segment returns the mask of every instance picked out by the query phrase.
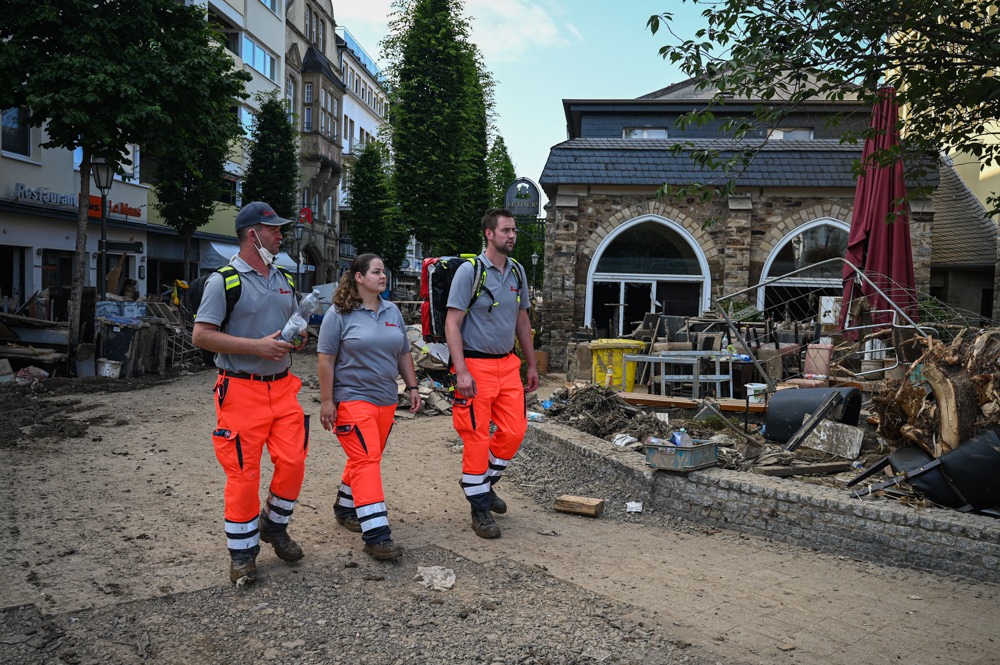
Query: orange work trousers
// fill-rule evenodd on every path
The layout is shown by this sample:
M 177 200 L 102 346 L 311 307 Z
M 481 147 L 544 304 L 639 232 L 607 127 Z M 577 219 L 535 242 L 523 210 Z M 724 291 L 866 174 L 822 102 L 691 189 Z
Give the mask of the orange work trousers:
M 309 441 L 304 413 L 297 398 L 302 383 L 298 377 L 290 374 L 282 379 L 267 382 L 219 375 L 215 385 L 215 402 L 217 417 L 217 427 L 213 434 L 215 454 L 227 477 L 224 494 L 226 531 L 229 548 L 234 554 L 248 551 L 254 555 L 259 547 L 259 534 L 261 458 L 265 444 L 274 468 L 268 500 L 270 511 L 279 510 L 286 525 L 302 486 Z
M 365 401 L 351 400 L 338 403 L 337 409 L 335 433 L 348 458 L 341 479 L 340 495 L 353 497 L 353 506 L 362 529 L 362 539 L 369 543 L 376 543 L 388 539 L 391 533 L 385 504 L 380 465 L 383 453 L 394 423 L 395 405 L 379 406 Z
M 503 358 L 466 358 L 466 365 L 476 384 L 476 397 L 469 399 L 456 392 L 452 407 L 454 428 L 463 440 L 462 485 L 466 497 L 476 510 L 489 511 L 491 487 L 499 480 L 522 443 L 527 427 L 525 392 L 520 376 L 520 358 L 513 353 Z M 491 421 L 496 427 L 491 436 Z

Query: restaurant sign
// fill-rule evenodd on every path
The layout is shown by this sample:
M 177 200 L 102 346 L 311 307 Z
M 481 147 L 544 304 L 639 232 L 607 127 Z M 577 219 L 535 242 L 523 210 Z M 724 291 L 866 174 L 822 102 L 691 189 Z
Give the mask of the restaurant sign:
M 78 194 L 74 193 L 70 194 L 65 194 L 53 192 L 44 187 L 39 187 L 33 188 L 21 183 L 16 183 L 14 187 L 14 200 L 19 202 L 20 200 L 37 202 L 47 206 L 61 206 L 78 207 Z
M 531 180 L 522 177 L 514 181 L 507 189 L 505 195 L 505 207 L 517 217 L 538 217 L 540 210 L 540 196 L 538 188 Z

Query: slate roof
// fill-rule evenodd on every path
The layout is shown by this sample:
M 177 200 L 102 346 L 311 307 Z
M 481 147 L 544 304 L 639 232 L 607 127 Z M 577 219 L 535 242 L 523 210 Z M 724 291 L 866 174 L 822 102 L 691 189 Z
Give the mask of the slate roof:
M 346 86 L 340 79 L 333 69 L 329 60 L 321 53 L 313 47 L 309 46 L 303 59 L 301 69 L 303 73 L 317 72 L 321 73 L 328 79 L 335 84 L 339 86 L 342 90 L 346 90 Z
M 762 145 L 757 141 L 734 142 L 715 139 L 636 139 L 580 138 L 566 141 L 552 147 L 539 181 L 543 186 L 572 185 L 682 185 L 722 182 L 734 176 L 738 186 L 770 187 L 855 188 L 856 179 L 851 170 L 853 162 L 860 157 L 862 147 L 842 144 L 836 139 L 822 139 L 795 141 L 768 141 Z M 728 176 L 719 169 L 713 170 L 696 166 L 688 153 L 692 150 L 717 149 L 723 157 L 744 148 L 753 148 L 759 151 L 745 171 Z M 937 175 L 933 172 L 927 176 L 927 185 L 937 186 Z M 685 146 L 683 152 L 674 154 L 670 149 L 678 145 Z
M 932 265 L 971 266 L 992 266 L 996 264 L 997 248 L 996 242 L 997 232 L 996 224 L 987 216 L 985 208 L 951 166 L 942 164 L 940 168 L 940 184 L 933 194 L 934 214 L 932 244 Z

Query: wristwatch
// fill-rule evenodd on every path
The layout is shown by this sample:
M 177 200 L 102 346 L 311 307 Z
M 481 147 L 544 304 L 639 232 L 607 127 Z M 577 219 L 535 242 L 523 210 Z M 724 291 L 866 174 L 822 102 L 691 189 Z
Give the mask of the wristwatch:
M 409 391 L 415 390 L 419 390 L 419 386 L 415 385 L 411 386 L 406 386 L 406 390 Z

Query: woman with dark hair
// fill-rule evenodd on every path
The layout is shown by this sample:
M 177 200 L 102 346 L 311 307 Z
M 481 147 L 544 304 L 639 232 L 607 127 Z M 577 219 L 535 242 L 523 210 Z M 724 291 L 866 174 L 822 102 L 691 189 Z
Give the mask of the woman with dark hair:
M 366 253 L 356 257 L 341 279 L 333 299 L 333 306 L 324 317 L 317 343 L 321 404 L 320 421 L 324 429 L 334 431 L 348 458 L 342 476 L 342 482 L 334 508 L 335 519 L 345 528 L 362 534 L 365 552 L 378 560 L 396 560 L 401 554 L 401 548 L 392 541 L 383 492 L 380 464 L 398 402 L 396 376 L 403 375 L 412 413 L 419 410 L 422 404 L 402 315 L 396 305 L 380 297 L 387 284 L 383 262 L 376 254 Z

